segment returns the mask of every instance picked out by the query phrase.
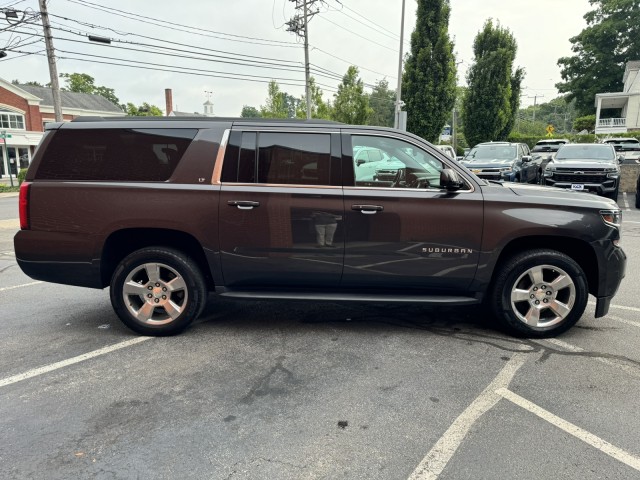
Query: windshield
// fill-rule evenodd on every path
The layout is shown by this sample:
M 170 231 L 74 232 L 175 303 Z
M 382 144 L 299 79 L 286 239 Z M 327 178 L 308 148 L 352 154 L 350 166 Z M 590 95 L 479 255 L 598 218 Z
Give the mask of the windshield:
M 530 151 L 535 152 L 557 152 L 559 149 L 561 145 L 559 144 L 546 144 L 542 145 L 537 145 Z
M 480 145 L 473 148 L 465 158 L 465 160 L 513 160 L 517 155 L 515 146 L 505 145 Z
M 615 154 L 613 148 L 609 145 L 603 145 L 587 144 L 585 145 L 568 145 L 561 148 L 556 156 L 556 160 L 572 160 L 577 159 L 582 160 L 605 161 L 613 161 L 615 158 Z

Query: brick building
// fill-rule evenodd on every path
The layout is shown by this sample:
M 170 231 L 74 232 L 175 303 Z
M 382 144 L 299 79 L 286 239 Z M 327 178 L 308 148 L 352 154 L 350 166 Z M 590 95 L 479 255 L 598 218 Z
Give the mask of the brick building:
M 24 168 L 28 166 L 37 145 L 42 137 L 45 123 L 55 121 L 52 92 L 50 88 L 25 85 L 15 85 L 5 80 L 0 77 L 0 131 L 5 131 L 12 136 L 6 140 L 6 147 L 1 150 L 0 177 L 8 175 L 10 165 L 12 174 L 16 174 L 18 168 Z M 120 116 L 124 114 L 121 108 L 99 95 L 61 91 L 61 102 L 64 121 L 69 121 L 80 116 Z

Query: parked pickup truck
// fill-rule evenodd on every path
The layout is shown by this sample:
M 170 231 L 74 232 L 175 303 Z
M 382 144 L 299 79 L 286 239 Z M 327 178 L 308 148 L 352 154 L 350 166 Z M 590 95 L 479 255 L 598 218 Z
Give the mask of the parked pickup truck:
M 201 314 L 209 293 L 240 299 L 275 299 L 418 303 L 436 305 L 482 305 L 502 327 L 516 335 L 532 337 L 553 336 L 570 328 L 584 313 L 589 292 L 596 298 L 595 317 L 605 315 L 625 273 L 626 255 L 620 247 L 621 213 L 614 201 L 587 194 L 535 186 L 482 180 L 424 140 L 412 134 L 386 128 L 345 125 L 331 122 L 202 118 L 83 118 L 67 123 L 49 123 L 19 192 L 21 230 L 15 236 L 15 251 L 20 268 L 33 279 L 101 289 L 109 286 L 112 305 L 122 322 L 144 336 L 180 333 Z M 367 148 L 397 163 L 393 178 L 374 179 L 368 170 L 361 174 L 353 154 Z

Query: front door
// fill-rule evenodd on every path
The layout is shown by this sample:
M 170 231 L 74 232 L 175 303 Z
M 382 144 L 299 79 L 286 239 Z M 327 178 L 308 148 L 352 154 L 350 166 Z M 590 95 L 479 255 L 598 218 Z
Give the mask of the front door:
M 448 292 L 463 292 L 470 284 L 477 270 L 483 223 L 483 198 L 479 189 L 470 183 L 459 192 L 448 192 L 440 187 L 440 171 L 449 166 L 427 146 L 408 137 L 404 140 L 392 135 L 375 135 L 364 131 L 360 133 L 343 134 L 346 232 L 345 266 L 342 283 L 346 288 L 374 287 L 389 292 L 394 290 L 441 293 Z M 353 153 L 372 148 L 381 151 L 382 155 L 372 179 L 354 160 Z
M 340 140 L 338 131 L 316 129 L 312 132 L 262 131 L 232 131 L 222 170 L 222 183 L 219 207 L 221 263 L 225 285 L 231 288 L 336 288 L 340 282 L 344 252 L 344 207 L 341 180 Z

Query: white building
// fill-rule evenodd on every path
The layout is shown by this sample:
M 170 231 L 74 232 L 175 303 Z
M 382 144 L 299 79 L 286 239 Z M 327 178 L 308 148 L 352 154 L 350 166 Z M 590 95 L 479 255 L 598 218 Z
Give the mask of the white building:
M 632 131 L 640 131 L 640 60 L 627 62 L 623 78 L 624 87 L 623 92 L 609 93 L 602 93 L 596 94 L 595 104 L 596 108 L 596 119 L 595 134 L 615 134 L 624 133 Z M 620 112 L 616 117 L 611 117 L 605 113 L 612 110 Z

